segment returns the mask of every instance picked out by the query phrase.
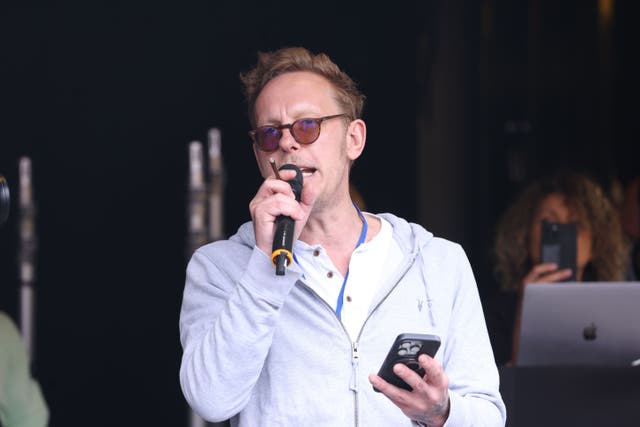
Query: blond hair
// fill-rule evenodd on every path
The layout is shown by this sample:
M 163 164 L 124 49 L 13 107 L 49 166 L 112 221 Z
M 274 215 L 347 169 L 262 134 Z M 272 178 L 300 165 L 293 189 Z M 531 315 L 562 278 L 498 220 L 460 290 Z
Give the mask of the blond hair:
M 324 53 L 314 54 L 302 47 L 288 47 L 271 52 L 259 52 L 257 65 L 249 71 L 240 75 L 240 79 L 244 86 L 244 91 L 248 107 L 248 115 L 252 127 L 256 127 L 255 103 L 258 96 L 267 83 L 276 77 L 288 72 L 305 71 L 314 73 L 327 79 L 336 90 L 337 97 L 336 101 L 344 108 L 344 112 L 353 120 L 361 118 L 363 109 L 365 96 L 359 91 L 354 81 L 344 72 Z

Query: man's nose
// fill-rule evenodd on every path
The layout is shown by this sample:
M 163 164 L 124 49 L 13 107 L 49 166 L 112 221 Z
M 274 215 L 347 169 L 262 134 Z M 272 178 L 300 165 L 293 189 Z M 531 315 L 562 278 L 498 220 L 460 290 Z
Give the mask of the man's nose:
M 282 134 L 281 138 L 279 142 L 280 148 L 285 152 L 298 150 L 300 148 L 300 144 L 294 138 L 290 128 L 282 128 Z

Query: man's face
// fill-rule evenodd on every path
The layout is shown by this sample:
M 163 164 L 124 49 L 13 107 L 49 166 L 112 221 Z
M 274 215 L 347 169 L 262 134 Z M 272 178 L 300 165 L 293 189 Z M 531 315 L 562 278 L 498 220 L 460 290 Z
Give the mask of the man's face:
M 304 181 L 304 192 L 310 192 L 317 208 L 327 204 L 336 203 L 336 199 L 348 193 L 348 175 L 350 162 L 359 156 L 365 141 L 354 148 L 353 138 L 351 129 L 355 123 L 363 128 L 365 123 L 357 120 L 348 125 L 343 117 L 322 121 L 320 134 L 317 140 L 310 144 L 299 144 L 293 137 L 289 129 L 283 129 L 278 149 L 272 152 L 261 151 L 254 143 L 254 151 L 261 174 L 265 177 L 273 174 L 268 158 L 273 158 L 278 166 L 288 163 L 297 165 L 303 173 Z M 335 90 L 325 78 L 310 72 L 290 72 L 276 77 L 265 86 L 256 100 L 255 109 L 257 126 L 289 124 L 299 119 L 324 117 L 345 112 L 335 99 Z

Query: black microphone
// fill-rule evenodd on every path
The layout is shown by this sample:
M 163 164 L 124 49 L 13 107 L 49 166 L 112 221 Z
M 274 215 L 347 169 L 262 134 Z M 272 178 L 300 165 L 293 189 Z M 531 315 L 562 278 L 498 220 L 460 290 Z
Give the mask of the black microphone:
M 272 261 L 276 267 L 276 275 L 284 275 L 286 267 L 290 265 L 293 261 L 292 249 L 295 224 L 294 220 L 290 216 L 281 215 L 276 218 L 276 227 L 272 249 Z M 302 173 L 298 167 L 292 164 L 284 164 L 278 170 L 283 170 L 287 169 L 296 171 L 296 175 L 294 179 L 288 181 L 293 191 L 296 200 L 300 202 L 302 188 L 303 186 L 303 178 Z

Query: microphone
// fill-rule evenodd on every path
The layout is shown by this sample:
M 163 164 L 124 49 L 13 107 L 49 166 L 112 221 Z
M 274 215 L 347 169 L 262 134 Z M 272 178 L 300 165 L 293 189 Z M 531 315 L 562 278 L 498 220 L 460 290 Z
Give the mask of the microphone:
M 276 275 L 284 275 L 286 267 L 290 265 L 293 261 L 292 249 L 295 223 L 291 217 L 283 215 L 276 217 L 276 227 L 272 249 L 272 253 L 271 257 L 272 261 L 276 267 Z M 293 191 L 296 200 L 300 203 L 301 194 L 303 183 L 303 178 L 302 173 L 298 167 L 292 164 L 284 164 L 278 170 L 283 170 L 287 169 L 296 171 L 296 175 L 294 179 L 288 181 Z

